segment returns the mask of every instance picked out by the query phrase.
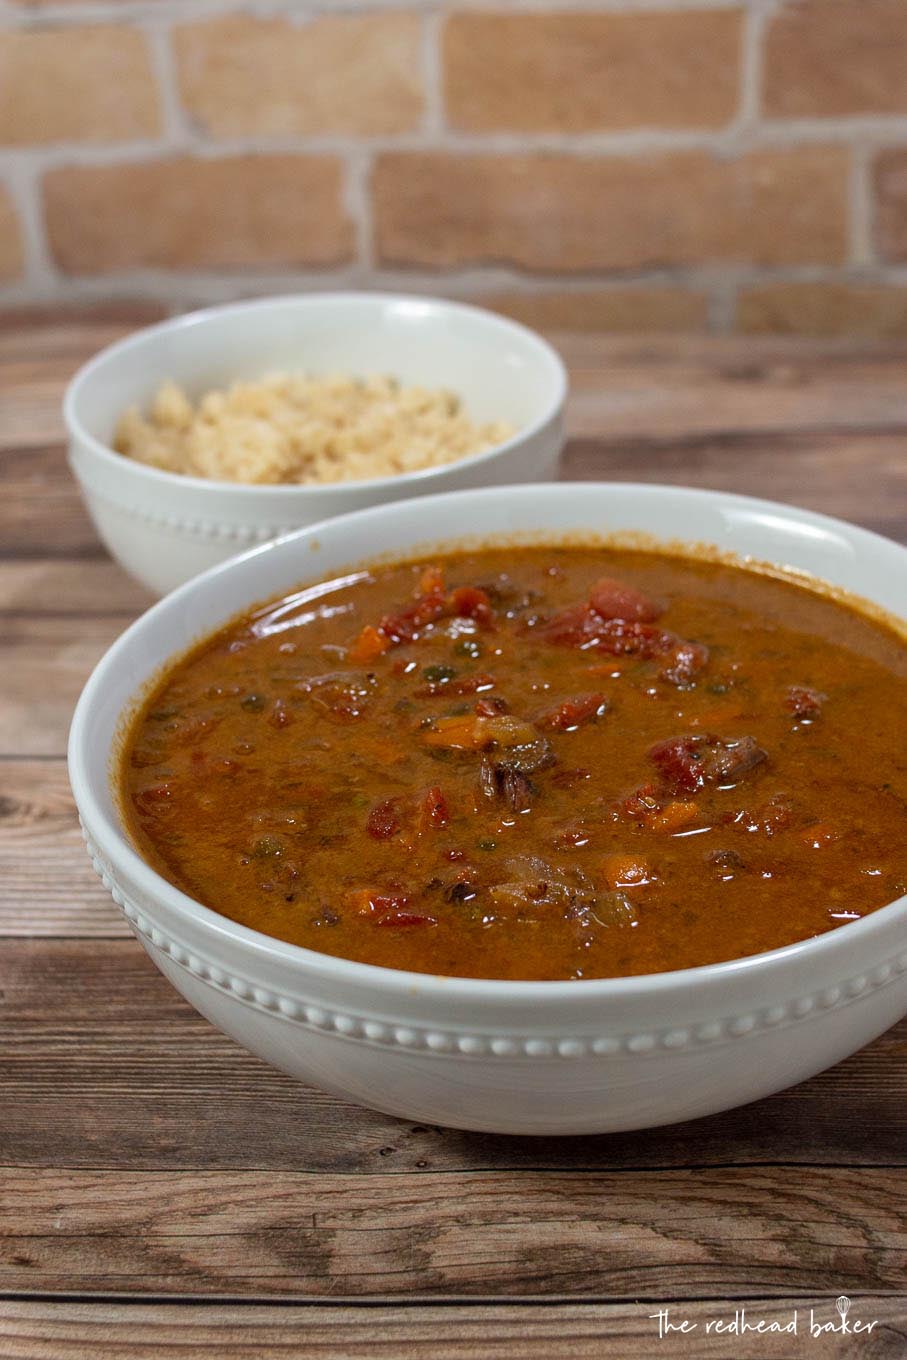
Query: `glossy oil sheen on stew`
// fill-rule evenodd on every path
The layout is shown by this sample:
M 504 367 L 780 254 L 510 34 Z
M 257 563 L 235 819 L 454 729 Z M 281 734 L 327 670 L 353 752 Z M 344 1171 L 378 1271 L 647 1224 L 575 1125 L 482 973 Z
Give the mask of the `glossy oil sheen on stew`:
M 198 646 L 167 673 L 134 721 L 121 758 L 122 801 L 133 838 L 152 866 L 197 900 L 252 928 L 319 951 L 390 967 L 452 975 L 508 979 L 577 979 L 660 972 L 752 955 L 838 927 L 895 899 L 905 890 L 907 795 L 907 649 L 897 634 L 831 598 L 757 572 L 690 558 L 602 548 L 502 548 L 359 571 L 262 606 Z

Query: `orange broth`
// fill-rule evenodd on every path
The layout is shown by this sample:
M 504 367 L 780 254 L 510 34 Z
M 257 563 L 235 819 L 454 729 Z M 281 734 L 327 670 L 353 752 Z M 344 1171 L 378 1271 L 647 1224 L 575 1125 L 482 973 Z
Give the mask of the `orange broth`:
M 172 884 L 236 922 L 317 951 L 389 967 L 456 976 L 533 980 L 595 978 L 660 972 L 752 955 L 837 928 L 901 896 L 907 880 L 907 648 L 896 632 L 841 602 L 791 582 L 726 564 L 627 549 L 507 547 L 367 569 L 258 607 L 198 645 L 169 668 L 132 721 L 121 760 L 120 789 L 129 829 L 142 855 Z

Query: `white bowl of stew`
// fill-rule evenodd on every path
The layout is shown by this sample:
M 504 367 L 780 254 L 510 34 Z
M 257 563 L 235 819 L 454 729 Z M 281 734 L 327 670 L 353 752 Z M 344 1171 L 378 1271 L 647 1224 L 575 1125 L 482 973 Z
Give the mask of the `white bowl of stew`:
M 71 466 L 100 537 L 122 567 L 149 588 L 160 594 L 255 544 L 316 521 L 386 501 L 471 487 L 553 477 L 562 444 L 566 373 L 557 352 L 531 330 L 486 310 L 437 298 L 375 293 L 322 293 L 250 300 L 187 314 L 144 329 L 100 352 L 75 375 L 63 401 Z M 505 422 L 513 434 L 493 447 L 438 466 L 362 480 L 314 484 L 248 484 L 183 475 L 128 458 L 112 448 L 117 423 L 129 407 L 147 411 L 162 384 L 172 379 L 195 402 L 207 391 L 227 389 L 235 380 L 253 381 L 278 371 L 313 375 L 390 376 L 405 386 L 453 392 L 469 418 L 478 424 Z
M 73 720 L 68 761 L 75 797 L 95 866 L 154 962 L 209 1021 L 278 1068 L 351 1100 L 409 1119 L 500 1133 L 563 1134 L 645 1127 L 702 1116 L 777 1092 L 847 1056 L 892 1025 L 907 1009 L 906 793 L 902 756 L 907 664 L 902 608 L 907 549 L 837 520 L 742 496 L 653 486 L 564 484 L 488 489 L 386 505 L 304 529 L 205 573 L 155 605 L 114 644 L 88 681 Z

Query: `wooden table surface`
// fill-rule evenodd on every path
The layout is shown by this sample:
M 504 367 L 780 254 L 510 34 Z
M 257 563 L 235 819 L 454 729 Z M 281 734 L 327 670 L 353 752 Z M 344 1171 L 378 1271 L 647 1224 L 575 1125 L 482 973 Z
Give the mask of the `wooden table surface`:
M 0 1241 L 0 1356 L 40 1360 L 139 1357 L 431 1356 L 433 1360 L 540 1357 L 731 1356 L 907 1356 L 905 1165 L 907 1158 L 907 1023 L 815 1080 L 734 1112 L 654 1131 L 572 1139 L 498 1137 L 419 1126 L 350 1106 L 270 1070 L 195 1015 L 151 964 L 91 872 L 78 831 L 63 758 L 70 711 L 93 662 L 150 599 L 102 551 L 65 467 L 59 409 L 64 380 L 91 353 L 146 318 L 122 308 L 107 313 L 6 317 L 0 335 Z M 747 491 L 830 511 L 907 542 L 907 345 L 794 341 L 557 337 L 572 373 L 571 435 L 562 475 L 670 482 Z M 852 1298 L 851 1316 L 878 1321 L 870 1338 L 807 1337 L 809 1307 L 828 1322 L 839 1294 Z M 729 1318 L 743 1305 L 748 1319 L 788 1323 L 798 1307 L 798 1334 L 753 1334 L 742 1342 L 704 1331 L 709 1318 Z M 656 1310 L 664 1307 L 691 1329 L 657 1340 Z

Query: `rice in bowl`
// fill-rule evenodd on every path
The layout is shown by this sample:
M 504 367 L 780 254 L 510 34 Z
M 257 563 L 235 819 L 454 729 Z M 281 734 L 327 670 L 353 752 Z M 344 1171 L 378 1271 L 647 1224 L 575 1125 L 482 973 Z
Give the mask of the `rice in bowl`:
M 467 416 L 457 395 L 447 391 L 401 386 L 393 377 L 376 375 L 361 379 L 345 375 L 319 376 L 276 373 L 258 380 L 234 383 L 228 390 L 207 392 L 194 407 L 186 393 L 172 380 L 161 385 L 147 417 L 134 407 L 125 412 L 115 428 L 114 447 L 122 455 L 169 472 L 215 480 L 253 484 L 323 484 L 386 477 L 444 465 L 499 445 L 515 433 L 511 424 L 501 421 L 476 424 Z

